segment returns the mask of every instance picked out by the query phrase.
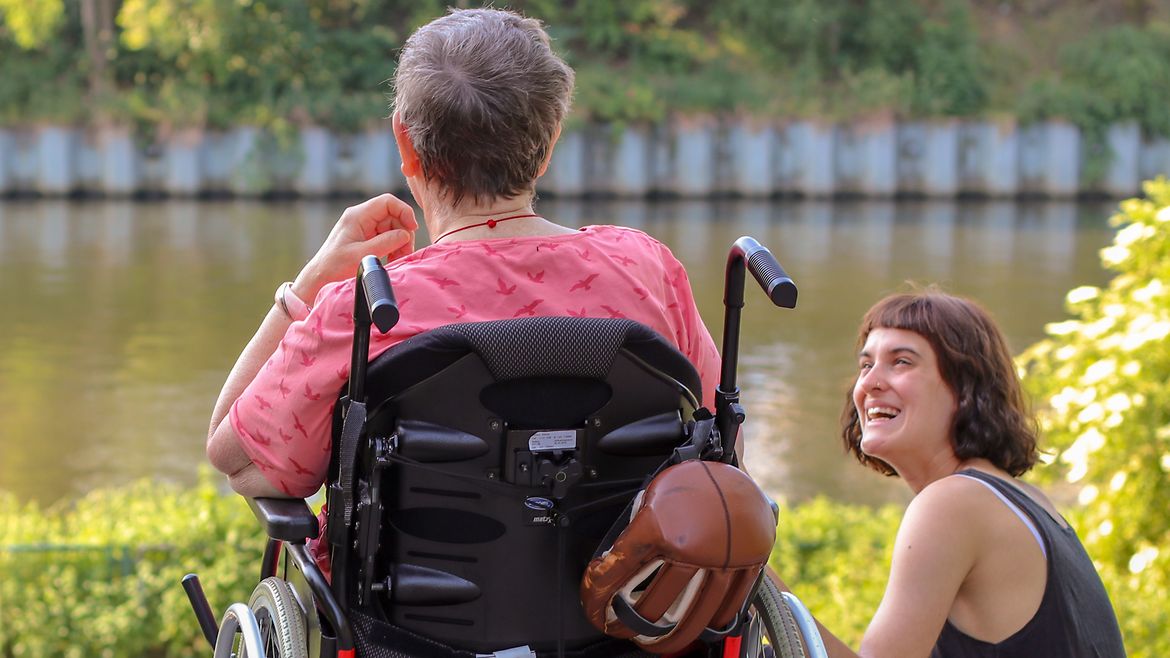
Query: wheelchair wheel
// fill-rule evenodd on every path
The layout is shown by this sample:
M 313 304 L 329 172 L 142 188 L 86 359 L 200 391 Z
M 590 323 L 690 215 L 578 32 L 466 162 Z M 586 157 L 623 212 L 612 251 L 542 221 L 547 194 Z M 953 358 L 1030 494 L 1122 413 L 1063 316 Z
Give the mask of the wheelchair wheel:
M 292 594 L 291 589 L 285 581 L 276 577 L 269 577 L 260 582 L 254 591 L 249 601 L 249 605 L 257 620 L 264 647 L 265 658 L 307 658 L 308 654 L 306 636 L 304 615 Z M 242 658 L 247 657 L 247 650 L 241 646 L 238 655 Z
M 750 617 L 741 646 L 741 658 L 818 658 L 825 655 L 819 635 L 814 627 L 811 631 L 817 637 L 805 637 L 798 614 L 786 600 L 783 594 L 771 579 L 764 577 L 749 609 Z M 797 607 L 803 610 L 803 605 L 791 597 Z

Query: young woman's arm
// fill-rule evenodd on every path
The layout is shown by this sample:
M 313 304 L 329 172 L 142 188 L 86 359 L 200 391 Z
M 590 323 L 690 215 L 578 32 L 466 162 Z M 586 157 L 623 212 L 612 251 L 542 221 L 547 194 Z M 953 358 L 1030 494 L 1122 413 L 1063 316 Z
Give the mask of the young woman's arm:
M 979 546 L 977 523 L 979 511 L 970 499 L 960 495 L 956 483 L 943 479 L 924 489 L 909 505 L 897 535 L 889 578 L 883 599 L 862 640 L 860 650 L 855 651 L 838 638 L 818 620 L 817 625 L 830 658 L 926 658 L 936 642 L 961 586 L 976 562 Z
M 978 559 L 979 545 L 978 519 L 979 511 L 976 502 L 963 495 L 962 483 L 953 478 L 944 478 L 927 487 L 910 502 L 896 538 L 889 579 L 883 599 L 863 638 L 859 654 L 868 658 L 909 658 L 928 656 L 937 640 L 962 585 Z

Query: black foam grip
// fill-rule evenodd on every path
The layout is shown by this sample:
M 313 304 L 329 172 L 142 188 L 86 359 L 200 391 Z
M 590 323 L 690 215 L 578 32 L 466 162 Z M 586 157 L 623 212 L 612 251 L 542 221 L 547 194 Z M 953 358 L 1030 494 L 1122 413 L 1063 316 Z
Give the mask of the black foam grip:
M 399 321 L 399 312 L 388 274 L 374 255 L 363 257 L 362 262 L 363 273 L 362 282 L 371 319 L 381 333 L 386 333 Z
M 769 250 L 761 245 L 759 249 L 750 254 L 747 259 L 747 267 L 775 305 L 787 308 L 795 308 L 797 300 L 797 289 L 795 284 Z

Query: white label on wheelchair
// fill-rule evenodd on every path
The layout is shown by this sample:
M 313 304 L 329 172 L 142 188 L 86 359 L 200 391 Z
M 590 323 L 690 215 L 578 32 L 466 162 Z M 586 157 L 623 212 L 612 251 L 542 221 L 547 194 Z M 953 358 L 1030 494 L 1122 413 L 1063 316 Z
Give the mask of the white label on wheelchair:
M 577 433 L 573 430 L 557 430 L 553 431 L 540 431 L 531 435 L 528 442 L 530 452 L 542 452 L 566 450 L 573 450 L 577 448 Z

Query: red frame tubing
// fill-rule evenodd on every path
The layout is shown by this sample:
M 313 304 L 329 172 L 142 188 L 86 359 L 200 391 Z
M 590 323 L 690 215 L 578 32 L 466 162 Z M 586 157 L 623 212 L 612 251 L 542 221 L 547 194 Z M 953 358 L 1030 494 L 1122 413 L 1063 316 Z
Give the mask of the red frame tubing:
M 723 646 L 723 650 L 722 654 L 723 658 L 738 658 L 740 654 L 742 641 L 742 635 L 724 637 Z

